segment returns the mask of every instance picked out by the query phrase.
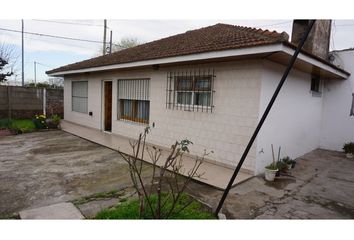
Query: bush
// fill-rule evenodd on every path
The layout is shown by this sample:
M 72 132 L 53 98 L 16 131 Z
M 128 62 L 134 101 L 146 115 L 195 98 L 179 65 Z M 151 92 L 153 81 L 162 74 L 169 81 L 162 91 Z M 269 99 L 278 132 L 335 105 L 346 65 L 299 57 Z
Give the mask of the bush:
M 46 116 L 42 114 L 43 115 L 35 115 L 35 119 L 34 117 L 33 122 L 36 128 L 39 129 L 47 129 L 48 127 L 46 121 Z
M 26 133 L 34 131 L 36 127 L 35 128 L 35 124 L 32 121 L 28 119 L 23 119 L 25 120 L 11 120 L 11 122 L 9 126 L 9 128 L 17 133 Z
M 8 129 L 10 126 L 12 121 L 9 119 L 0 119 L 0 129 Z
M 344 152 L 346 153 L 350 153 L 354 154 L 354 142 L 347 142 L 349 143 L 345 143 L 343 147 Z
M 193 199 L 189 196 L 187 194 L 183 193 L 180 198 L 176 205 L 172 214 L 170 214 L 168 219 L 215 219 L 214 215 L 212 214 L 211 210 L 209 210 L 199 202 Z M 96 215 L 95 219 L 139 219 L 139 213 L 140 203 L 139 199 L 135 199 L 130 201 L 124 202 L 111 209 L 105 209 L 101 211 Z M 144 213 L 143 219 L 152 219 L 154 218 L 151 211 L 148 208 Z M 152 205 L 156 207 L 157 203 L 157 195 L 153 193 L 150 198 Z M 170 200 L 166 200 L 166 209 L 171 209 L 171 206 L 167 206 L 174 203 Z M 166 192 L 162 195 L 167 199 Z M 169 215 L 165 212 L 162 212 L 162 215 Z

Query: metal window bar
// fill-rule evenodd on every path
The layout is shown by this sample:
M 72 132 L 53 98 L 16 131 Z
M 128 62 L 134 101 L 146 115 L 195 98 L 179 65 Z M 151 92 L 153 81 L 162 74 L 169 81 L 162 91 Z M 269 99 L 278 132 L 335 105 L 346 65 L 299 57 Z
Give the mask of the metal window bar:
M 213 97 L 215 92 L 214 87 L 215 74 L 214 69 L 207 68 L 209 69 L 191 69 L 183 70 L 171 71 L 167 73 L 166 88 L 166 109 L 174 109 L 188 111 L 193 111 L 212 112 L 214 107 L 213 101 Z

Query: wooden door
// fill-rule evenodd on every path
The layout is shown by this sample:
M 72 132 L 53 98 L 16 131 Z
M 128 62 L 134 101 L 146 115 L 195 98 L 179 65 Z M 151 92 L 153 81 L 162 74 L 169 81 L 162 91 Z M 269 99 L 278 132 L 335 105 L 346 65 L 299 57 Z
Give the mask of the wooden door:
M 111 131 L 112 127 L 112 81 L 105 81 L 104 84 L 104 130 L 107 131 Z

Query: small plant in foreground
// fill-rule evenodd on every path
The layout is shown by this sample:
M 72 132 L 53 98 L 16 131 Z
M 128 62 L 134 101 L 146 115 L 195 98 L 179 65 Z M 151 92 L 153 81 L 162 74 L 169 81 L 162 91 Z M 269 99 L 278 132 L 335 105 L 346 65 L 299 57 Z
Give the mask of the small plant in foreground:
M 42 114 L 40 115 L 35 115 L 35 119 L 34 117 L 33 122 L 34 123 L 37 129 L 47 129 L 48 127 L 46 123 L 46 116 Z
M 354 142 L 347 142 L 349 143 L 345 143 L 343 147 L 343 149 L 345 153 L 349 153 L 353 154 L 354 152 Z
M 201 178 L 203 174 L 198 172 L 199 168 L 207 154 L 206 150 L 201 158 L 197 157 L 193 166 L 189 169 L 183 168 L 183 157 L 185 153 L 189 153 L 189 146 L 193 143 L 187 139 L 180 141 L 176 141 L 171 147 L 169 152 L 163 153 L 161 149 L 154 146 L 148 146 L 146 143 L 146 138 L 151 129 L 148 126 L 141 135 L 140 133 L 138 140 L 130 143 L 132 150 L 132 155 L 130 156 L 120 153 L 124 160 L 128 163 L 132 182 L 137 193 L 139 206 L 136 210 L 139 218 L 145 218 L 147 213 L 151 214 L 151 218 L 158 219 L 168 219 L 175 213 L 177 205 L 183 204 L 182 210 L 186 208 L 194 202 L 193 198 L 185 202 L 181 200 L 187 186 L 193 178 Z M 145 182 L 142 175 L 142 161 L 139 159 L 144 159 L 144 155 L 148 155 L 152 164 L 152 174 L 151 179 Z M 185 177 L 181 177 L 182 173 Z

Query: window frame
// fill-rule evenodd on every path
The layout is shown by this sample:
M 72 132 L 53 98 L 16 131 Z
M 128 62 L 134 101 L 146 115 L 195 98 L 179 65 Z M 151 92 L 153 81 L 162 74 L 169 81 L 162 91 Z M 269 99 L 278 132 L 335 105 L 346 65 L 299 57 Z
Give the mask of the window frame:
M 131 123 L 148 125 L 150 121 L 150 78 L 135 78 L 131 79 L 117 79 L 117 112 L 116 116 L 118 121 L 130 122 Z M 131 99 L 124 97 L 120 98 L 119 93 L 120 93 L 119 84 L 120 81 L 138 81 L 136 80 L 148 81 L 147 90 L 147 99 L 139 99 L 131 98 Z M 138 118 L 138 106 L 139 102 L 146 102 L 148 103 L 147 108 L 147 119 L 142 118 Z M 133 103 L 133 117 L 125 116 L 124 113 L 124 101 L 132 101 Z M 146 87 L 145 83 L 142 85 Z
M 74 112 L 86 114 L 88 114 L 88 81 L 86 80 L 76 80 L 71 82 L 71 111 Z M 74 96 L 74 87 L 75 83 L 86 83 L 87 87 L 86 88 L 86 97 L 78 96 Z M 81 111 L 74 110 L 74 98 L 85 99 L 86 99 L 86 111 L 83 112 Z
M 120 103 L 119 112 L 119 120 L 131 121 L 132 122 L 145 124 L 149 124 L 150 114 L 150 100 L 143 100 L 125 99 L 119 99 L 119 105 Z M 139 102 L 148 102 L 147 119 L 141 118 L 138 117 L 138 106 Z M 132 101 L 132 107 L 133 117 L 127 116 L 124 115 L 124 101 Z
M 310 92 L 312 93 L 312 97 L 313 96 L 319 97 L 322 96 L 322 86 L 323 88 L 322 79 L 318 76 L 312 76 L 311 79 Z
M 177 107 L 208 108 L 212 108 L 212 102 L 211 100 L 213 92 L 212 87 L 212 80 L 213 76 L 210 74 L 206 74 L 205 75 L 201 75 L 179 76 L 175 76 L 175 95 L 176 101 L 175 103 Z M 197 105 L 196 102 L 196 94 L 201 94 L 199 93 L 210 94 L 209 100 L 207 105 Z M 178 94 L 180 93 L 191 93 L 190 103 L 179 103 L 178 100 Z M 190 88 L 184 89 L 179 89 L 180 79 L 184 80 L 186 78 L 192 78 L 191 81 Z M 198 78 L 202 80 L 208 78 L 208 81 L 209 87 L 205 89 L 196 89 Z

